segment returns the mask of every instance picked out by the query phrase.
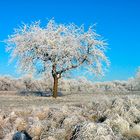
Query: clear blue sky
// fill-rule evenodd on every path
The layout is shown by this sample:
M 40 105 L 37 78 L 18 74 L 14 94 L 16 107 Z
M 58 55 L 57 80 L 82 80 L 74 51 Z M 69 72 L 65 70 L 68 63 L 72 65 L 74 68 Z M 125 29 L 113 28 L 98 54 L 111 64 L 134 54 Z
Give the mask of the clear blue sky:
M 109 69 L 104 78 L 104 80 L 124 80 L 134 75 L 136 69 L 140 64 L 140 0 L 0 0 L 0 40 L 3 40 L 7 38 L 7 36 L 13 33 L 13 28 L 18 27 L 22 22 L 26 23 L 30 23 L 33 21 L 40 20 L 44 23 L 48 19 L 55 18 L 56 22 L 61 23 L 66 23 L 73 22 L 78 25 L 84 24 L 87 27 L 92 24 L 96 23 L 96 29 L 97 33 L 101 34 L 107 41 L 109 45 L 109 49 L 107 54 L 111 61 L 111 65 Z M 15 68 L 13 63 L 8 66 L 9 54 L 5 52 L 5 44 L 0 42 L 0 75 L 8 74 L 17 77 Z

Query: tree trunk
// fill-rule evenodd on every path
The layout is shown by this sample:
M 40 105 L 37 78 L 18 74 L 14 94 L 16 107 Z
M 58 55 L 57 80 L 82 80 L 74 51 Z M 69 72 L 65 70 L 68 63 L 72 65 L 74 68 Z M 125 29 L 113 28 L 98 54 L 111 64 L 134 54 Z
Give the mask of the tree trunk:
M 58 95 L 58 77 L 56 75 L 53 77 L 54 79 L 53 92 L 53 96 L 55 99 Z

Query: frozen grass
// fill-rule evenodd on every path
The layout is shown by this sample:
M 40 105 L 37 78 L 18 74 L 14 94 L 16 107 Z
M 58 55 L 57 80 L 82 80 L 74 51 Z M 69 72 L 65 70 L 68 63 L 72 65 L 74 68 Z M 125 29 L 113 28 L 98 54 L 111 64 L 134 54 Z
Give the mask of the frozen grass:
M 18 130 L 26 130 L 34 140 L 103 140 L 140 140 L 140 98 L 139 94 L 135 95 L 130 95 L 94 94 L 88 94 L 84 93 L 74 94 L 65 94 L 62 96 L 55 99 L 51 97 L 20 96 L 18 96 L 16 92 L 6 92 L 2 94 L 2 91 L 0 94 L 0 140 L 10 140 L 13 134 Z

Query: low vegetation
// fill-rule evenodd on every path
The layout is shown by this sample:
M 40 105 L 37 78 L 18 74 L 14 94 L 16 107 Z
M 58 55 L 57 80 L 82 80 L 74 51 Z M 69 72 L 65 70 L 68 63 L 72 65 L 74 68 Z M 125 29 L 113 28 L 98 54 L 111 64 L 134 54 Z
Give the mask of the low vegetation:
M 97 94 L 73 94 L 61 97 L 56 100 L 51 97 L 45 99 L 41 97 L 29 97 L 29 99 L 25 98 L 26 97 L 7 96 L 10 104 L 0 109 L 0 140 L 10 140 L 15 132 L 18 131 L 24 130 L 35 140 L 97 140 L 101 139 L 110 140 L 116 140 L 120 139 L 127 140 L 140 140 L 140 99 L 139 95 L 133 95 L 113 96 Z M 5 95 L 0 99 L 2 105 L 2 98 L 4 102 Z M 78 101 L 78 95 L 80 96 Z
M 100 82 L 96 82 L 94 83 L 89 81 L 84 78 L 80 78 L 76 80 L 74 79 L 61 79 L 59 82 L 59 87 L 58 91 L 64 93 L 62 92 L 73 93 L 78 93 L 82 92 L 91 93 L 95 92 L 98 93 L 104 92 L 109 93 L 116 93 L 114 94 L 120 93 L 118 94 L 122 93 L 122 94 L 134 91 L 139 91 L 139 85 L 135 78 L 132 79 L 127 81 L 118 81 Z M 34 91 L 51 93 L 52 91 L 52 84 L 51 79 L 35 79 L 28 75 L 19 79 L 15 79 L 11 77 L 7 76 L 0 77 L 0 91 L 18 91 L 22 92 L 27 91 Z
M 48 80 L 40 79 L 33 79 L 30 75 L 19 79 L 14 79 L 11 77 L 0 77 L 0 140 L 8 140 L 12 139 L 13 134 L 17 131 L 25 131 L 31 136 L 33 140 L 99 140 L 103 139 L 108 140 L 140 140 L 140 104 L 139 79 L 138 73 L 133 79 L 126 81 L 100 82 L 93 83 L 83 79 L 73 80 L 75 79 L 68 80 L 64 79 L 59 82 L 59 96 L 56 100 L 52 97 L 41 97 L 44 96 L 48 96 L 52 91 L 52 86 Z

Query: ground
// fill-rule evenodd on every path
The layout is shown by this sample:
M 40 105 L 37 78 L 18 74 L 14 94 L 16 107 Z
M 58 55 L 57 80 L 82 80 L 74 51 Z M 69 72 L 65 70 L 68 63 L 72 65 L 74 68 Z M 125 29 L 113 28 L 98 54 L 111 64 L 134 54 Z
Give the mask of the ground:
M 95 93 L 91 94 L 87 93 L 64 93 L 56 99 L 50 97 L 36 96 L 35 92 L 28 94 L 21 94 L 15 91 L 1 91 L 0 94 L 0 140 L 10 140 L 17 129 L 19 130 L 25 129 L 30 135 L 34 140 L 92 140 L 96 139 L 115 140 L 121 139 L 126 140 L 140 140 L 140 93 L 116 94 L 110 93 Z
M 24 107 L 25 108 L 29 108 L 43 106 L 52 106 L 59 105 L 57 106 L 68 105 L 81 104 L 86 105 L 88 103 L 92 102 L 101 98 L 112 98 L 120 96 L 126 96 L 124 95 L 105 94 L 97 93 L 99 94 L 92 93 L 94 94 L 88 93 L 63 93 L 63 95 L 56 98 L 55 100 L 53 97 L 33 96 L 31 94 L 28 96 L 24 95 L 26 96 L 21 95 L 19 92 L 13 91 L 0 91 L 0 109 L 5 110 L 11 109 L 14 108 L 19 108 L 19 109 Z M 133 96 L 132 94 L 131 96 Z
M 94 94 L 88 93 L 62 93 L 64 94 L 60 96 L 55 99 L 52 97 L 34 96 L 34 92 L 32 97 L 31 92 L 30 95 L 26 96 L 20 94 L 19 92 L 15 91 L 0 91 L 0 109 L 17 108 L 30 107 L 34 106 L 33 107 L 43 106 L 50 105 L 48 106 L 59 105 L 76 104 L 83 103 L 81 104 L 86 104 L 90 102 L 92 102 L 101 98 L 110 98 L 119 97 L 128 96 L 132 97 L 132 98 L 136 96 L 139 98 L 140 98 L 140 92 L 136 92 L 131 94 L 132 93 L 124 94 L 103 93 L 97 93 L 99 94 L 93 93 Z
M 29 108 L 43 106 L 53 106 L 57 105 L 62 106 L 60 105 L 76 104 L 83 103 L 81 104 L 86 104 L 90 102 L 92 102 L 93 99 L 104 95 L 85 94 L 67 94 L 63 96 L 59 97 L 56 99 L 55 99 L 52 97 L 45 97 L 29 96 L 21 96 L 16 94 L 16 92 L 10 92 L 6 91 L 8 92 L 1 92 L 0 99 L 0 109 L 4 110 L 8 110 L 12 108 Z

